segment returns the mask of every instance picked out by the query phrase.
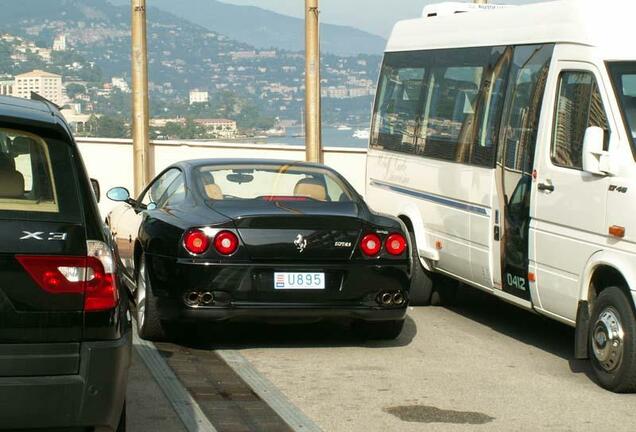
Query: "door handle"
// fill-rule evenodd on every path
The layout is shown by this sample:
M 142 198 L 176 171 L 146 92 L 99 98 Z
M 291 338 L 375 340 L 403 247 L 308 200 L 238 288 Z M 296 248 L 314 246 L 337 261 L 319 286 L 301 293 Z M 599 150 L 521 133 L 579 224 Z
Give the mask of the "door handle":
M 538 186 L 538 190 L 543 191 L 550 192 L 554 192 L 555 188 L 555 187 L 553 184 L 549 183 L 539 183 Z

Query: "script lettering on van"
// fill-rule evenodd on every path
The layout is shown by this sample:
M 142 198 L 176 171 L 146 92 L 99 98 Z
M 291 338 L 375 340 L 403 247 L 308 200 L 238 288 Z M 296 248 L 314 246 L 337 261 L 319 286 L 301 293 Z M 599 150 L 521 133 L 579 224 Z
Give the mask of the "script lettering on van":
M 66 233 L 52 232 L 48 233 L 42 232 L 36 232 L 22 231 L 23 236 L 18 239 L 21 240 L 27 240 L 50 241 L 65 241 L 69 235 Z
M 406 184 L 410 183 L 410 177 L 407 176 L 407 163 L 403 160 L 399 158 L 392 156 L 382 156 L 378 158 L 378 163 L 380 167 L 384 168 L 384 180 L 393 182 L 401 184 Z
M 508 286 L 524 291 L 525 291 L 527 290 L 526 285 L 527 287 L 526 281 L 524 278 L 510 274 L 511 273 L 506 273 L 506 281 Z

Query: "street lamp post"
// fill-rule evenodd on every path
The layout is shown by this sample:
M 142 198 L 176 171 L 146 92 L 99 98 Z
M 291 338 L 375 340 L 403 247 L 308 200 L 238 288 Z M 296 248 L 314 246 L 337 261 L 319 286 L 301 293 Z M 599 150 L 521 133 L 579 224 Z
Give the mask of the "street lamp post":
M 320 47 L 319 24 L 319 13 L 318 0 L 305 0 L 306 42 L 306 70 L 305 74 L 306 96 L 305 108 L 306 157 L 307 161 L 314 162 L 322 162 L 321 137 L 321 102 L 320 79 Z
M 132 19 L 131 28 L 132 50 L 132 90 L 133 94 L 132 109 L 133 164 L 134 174 L 134 186 L 135 196 L 139 195 L 152 176 L 150 159 L 149 128 L 148 68 L 147 55 L 146 0 L 132 0 Z

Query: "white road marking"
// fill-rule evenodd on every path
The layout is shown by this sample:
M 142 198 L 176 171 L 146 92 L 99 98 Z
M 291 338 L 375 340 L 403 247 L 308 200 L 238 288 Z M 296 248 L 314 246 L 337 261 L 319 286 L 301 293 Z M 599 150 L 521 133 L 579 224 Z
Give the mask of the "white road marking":
M 185 427 L 190 432 L 218 432 L 201 409 L 195 400 L 181 383 L 162 357 L 153 343 L 139 338 L 135 326 L 134 327 L 133 340 L 134 346 L 137 352 L 145 364 L 157 383 L 164 393 Z
M 245 357 L 235 350 L 217 350 L 216 352 L 241 379 L 250 386 L 259 397 L 271 408 L 296 432 L 321 432 L 320 427 L 310 419 L 297 407 L 291 402 L 287 398 L 281 391 L 258 371 L 254 367 Z

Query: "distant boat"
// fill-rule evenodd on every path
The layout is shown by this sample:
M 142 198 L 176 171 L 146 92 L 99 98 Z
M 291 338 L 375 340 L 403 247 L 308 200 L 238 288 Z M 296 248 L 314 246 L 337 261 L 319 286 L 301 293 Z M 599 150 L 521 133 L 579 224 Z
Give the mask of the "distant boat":
M 346 125 L 341 125 L 337 127 L 338 132 L 339 131 L 347 131 L 352 130 L 352 128 Z
M 287 133 L 286 129 L 281 127 L 276 127 L 278 128 L 272 128 L 266 131 L 265 130 L 265 135 L 269 137 L 286 137 Z
M 355 131 L 353 135 L 353 138 L 364 140 L 368 140 L 370 137 L 370 131 L 367 129 L 359 129 Z

